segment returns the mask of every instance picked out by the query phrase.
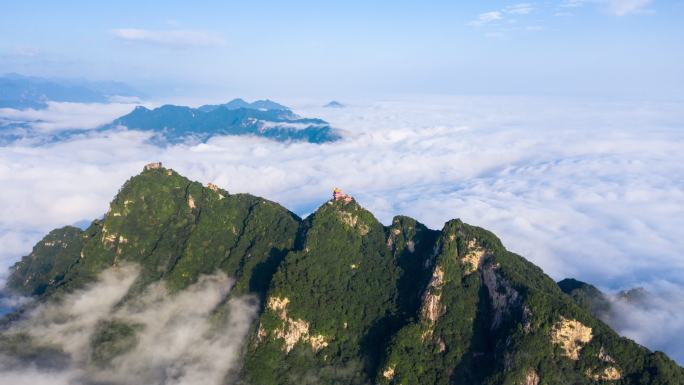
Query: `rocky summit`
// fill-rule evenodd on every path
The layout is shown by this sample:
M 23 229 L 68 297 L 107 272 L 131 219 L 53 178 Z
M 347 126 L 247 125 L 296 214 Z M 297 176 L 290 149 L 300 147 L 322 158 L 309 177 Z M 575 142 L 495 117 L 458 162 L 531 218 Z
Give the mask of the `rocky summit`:
M 69 376 L 73 383 L 96 384 L 158 383 L 253 384 L 684 384 L 684 370 L 662 353 L 653 352 L 615 333 L 531 262 L 507 250 L 493 233 L 454 218 L 440 230 L 431 229 L 412 218 L 397 215 L 387 227 L 342 190 L 303 220 L 279 204 L 247 194 L 232 194 L 214 185 L 193 182 L 157 162 L 123 184 L 105 216 L 83 230 L 70 226 L 52 231 L 12 268 L 5 292 L 33 298 L 4 319 L 0 340 L 1 371 L 26 368 Z

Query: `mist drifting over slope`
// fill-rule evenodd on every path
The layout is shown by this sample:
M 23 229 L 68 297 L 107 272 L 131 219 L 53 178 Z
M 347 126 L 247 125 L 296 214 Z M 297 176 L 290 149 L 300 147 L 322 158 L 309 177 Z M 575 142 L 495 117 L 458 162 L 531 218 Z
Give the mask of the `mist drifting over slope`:
M 13 338 L 27 338 L 45 351 L 38 354 L 29 354 L 25 360 L 0 355 L 0 382 L 16 384 L 87 384 L 92 383 L 125 384 L 139 383 L 154 384 L 223 384 L 240 362 L 241 349 L 256 313 L 256 300 L 250 297 L 228 300 L 226 304 L 228 316 L 224 319 L 213 313 L 225 301 L 233 282 L 223 274 L 205 276 L 182 292 L 171 295 L 161 282 L 146 288 L 142 296 L 125 299 L 139 271 L 133 264 L 109 268 L 101 274 L 99 280 L 86 288 L 69 294 L 57 302 L 40 305 L 30 311 L 23 320 L 13 325 L 5 334 Z M 135 339 L 124 353 L 117 355 L 106 364 L 98 362 L 98 351 L 93 348 L 93 342 L 110 322 L 129 325 L 135 330 Z

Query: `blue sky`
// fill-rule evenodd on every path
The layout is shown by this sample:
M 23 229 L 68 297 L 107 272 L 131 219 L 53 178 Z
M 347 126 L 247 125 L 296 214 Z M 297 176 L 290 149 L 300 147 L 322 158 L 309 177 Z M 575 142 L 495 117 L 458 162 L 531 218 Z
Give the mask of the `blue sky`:
M 591 95 L 648 98 L 682 98 L 684 90 L 684 25 L 684 3 L 678 1 L 632 0 L 484 1 L 463 3 L 447 1 L 350 1 L 327 4 L 311 1 L 283 2 L 204 2 L 200 4 L 180 1 L 148 2 L 133 1 L 101 2 L 73 1 L 52 2 L 27 0 L 3 5 L 0 20 L 0 72 L 17 72 L 31 75 L 122 80 L 158 96 L 171 95 L 290 97 L 346 97 L 395 94 L 516 94 Z

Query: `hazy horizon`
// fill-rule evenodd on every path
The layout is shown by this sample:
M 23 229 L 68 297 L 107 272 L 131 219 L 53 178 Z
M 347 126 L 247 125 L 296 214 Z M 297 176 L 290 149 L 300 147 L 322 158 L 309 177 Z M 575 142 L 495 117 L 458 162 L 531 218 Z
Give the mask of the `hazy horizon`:
M 199 7 L 181 2 L 149 3 L 122 2 L 93 4 L 82 1 L 51 3 L 28 1 L 6 4 L 0 17 L 0 33 L 10 38 L 0 40 L 0 73 L 13 72 L 36 76 L 123 81 L 157 98 L 239 95 L 246 97 L 350 98 L 377 97 L 399 94 L 469 94 L 566 95 L 666 99 L 683 97 L 684 28 L 680 22 L 684 5 L 678 1 L 625 0 L 563 0 L 551 2 L 522 2 L 454 3 L 446 1 L 421 2 L 348 2 L 336 5 L 305 1 L 240 3 L 210 2 Z

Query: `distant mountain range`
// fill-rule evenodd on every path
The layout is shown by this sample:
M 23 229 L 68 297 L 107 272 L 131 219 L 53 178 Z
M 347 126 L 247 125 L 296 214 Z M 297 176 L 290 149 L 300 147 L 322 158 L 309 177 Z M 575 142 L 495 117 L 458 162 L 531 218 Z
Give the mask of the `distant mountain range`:
M 260 100 L 250 103 L 240 99 L 235 99 L 227 103 L 218 105 L 204 105 L 197 108 L 173 105 L 165 105 L 151 110 L 141 106 L 136 107 L 132 112 L 115 120 L 101 129 L 109 129 L 124 126 L 129 129 L 155 132 L 155 139 L 170 143 L 189 142 L 203 142 L 214 136 L 221 135 L 254 135 L 280 141 L 303 141 L 313 143 L 331 142 L 340 139 L 341 135 L 324 120 L 315 118 L 303 118 L 293 113 L 289 108 L 269 100 Z
M 288 107 L 270 100 L 258 100 L 250 103 L 242 99 L 234 99 L 227 103 L 214 105 L 203 105 L 197 108 L 174 105 L 165 105 L 152 109 L 141 106 L 135 107 L 133 111 L 93 130 L 71 129 L 46 133 L 32 128 L 37 121 L 16 121 L 0 118 L 0 146 L 22 140 L 36 144 L 43 143 L 52 143 L 72 138 L 77 135 L 106 132 L 123 128 L 153 133 L 151 142 L 158 145 L 182 143 L 202 143 L 215 136 L 256 136 L 284 142 L 295 141 L 314 143 L 323 143 L 336 141 L 342 138 L 341 131 L 333 128 L 324 120 L 316 118 L 303 118 L 292 112 Z
M 12 74 L 0 75 L 0 108 L 27 109 L 25 108 L 39 109 L 46 108 L 49 101 L 62 102 L 89 103 L 108 103 L 115 97 L 141 97 L 140 93 L 124 83 L 108 81 L 96 82 L 68 79 L 50 79 Z
M 179 143 L 183 142 L 198 143 L 220 135 L 253 135 L 279 141 L 302 141 L 312 143 L 324 143 L 341 139 L 341 134 L 322 119 L 301 117 L 293 113 L 288 107 L 267 99 L 250 102 L 238 98 L 224 104 L 204 105 L 197 108 L 173 105 L 166 105 L 153 109 L 138 106 L 131 112 L 93 131 L 102 132 L 125 127 L 131 130 L 153 132 L 152 142 L 158 144 Z M 117 82 L 91 82 L 83 80 L 50 79 L 12 74 L 0 76 L 0 108 L 25 109 L 42 109 L 48 107 L 48 102 L 107 103 L 118 97 L 135 97 L 141 94 L 125 84 Z M 26 139 L 39 143 L 60 141 L 83 134 L 83 130 L 64 130 L 52 133 L 38 132 L 32 129 L 33 122 L 8 120 L 0 118 L 0 144 Z
M 289 111 L 290 109 L 285 106 L 275 102 L 268 99 L 262 100 L 258 100 L 251 103 L 247 102 L 241 98 L 237 98 L 232 100 L 228 103 L 216 105 L 204 105 L 199 107 L 198 110 L 205 112 L 210 112 L 216 110 L 220 108 L 224 108 L 230 110 L 234 110 L 242 108 L 248 109 L 263 110 L 278 110 Z

